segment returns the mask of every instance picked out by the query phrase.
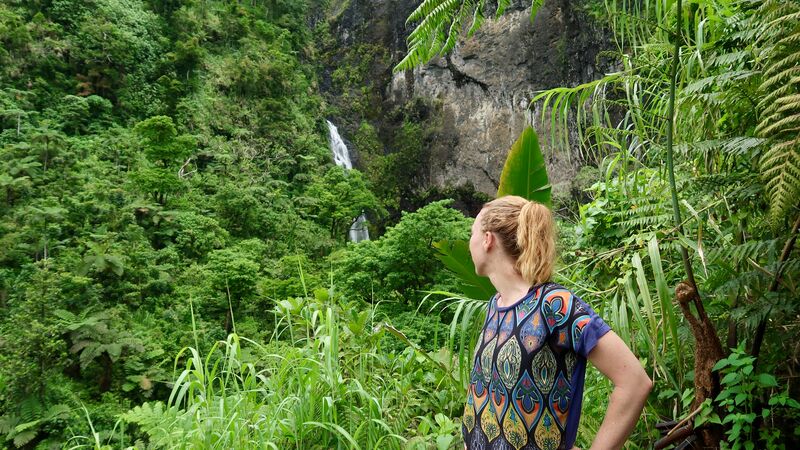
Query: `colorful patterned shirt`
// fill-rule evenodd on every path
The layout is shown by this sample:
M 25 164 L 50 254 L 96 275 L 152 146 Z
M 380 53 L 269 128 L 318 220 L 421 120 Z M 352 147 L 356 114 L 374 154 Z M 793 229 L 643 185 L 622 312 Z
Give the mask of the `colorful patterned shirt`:
M 462 423 L 462 433 L 468 450 L 544 450 L 571 449 L 575 442 L 580 415 L 587 355 L 610 328 L 588 304 L 558 283 L 548 282 L 532 287 L 524 298 L 507 307 L 498 307 L 496 294 L 489 302 L 487 316 L 473 356 L 473 366 Z

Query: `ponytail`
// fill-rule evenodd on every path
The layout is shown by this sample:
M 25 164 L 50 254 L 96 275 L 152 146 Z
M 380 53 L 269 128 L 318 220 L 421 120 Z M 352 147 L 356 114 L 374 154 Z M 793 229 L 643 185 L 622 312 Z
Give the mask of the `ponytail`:
M 515 267 L 526 281 L 534 285 L 549 281 L 552 275 L 555 256 L 555 228 L 551 211 L 545 206 L 532 200 L 522 206 L 518 218 L 518 224 L 516 232 L 516 241 L 520 251 Z
M 555 224 L 550 209 L 538 202 L 530 201 L 518 196 L 503 196 L 485 204 L 483 218 L 481 225 L 484 231 L 496 232 L 500 237 L 500 241 L 505 249 L 515 260 L 515 268 L 526 281 L 532 285 L 540 284 L 550 280 L 552 276 L 556 253 L 556 235 Z

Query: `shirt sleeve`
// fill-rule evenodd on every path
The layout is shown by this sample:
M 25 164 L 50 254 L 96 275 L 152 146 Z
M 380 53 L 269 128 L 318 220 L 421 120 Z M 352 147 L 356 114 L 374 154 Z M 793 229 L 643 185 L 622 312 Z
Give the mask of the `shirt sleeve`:
M 586 358 L 602 336 L 612 329 L 584 300 L 570 292 L 562 297 L 569 299 L 564 306 L 567 314 L 564 320 L 560 320 L 553 331 L 557 336 L 556 342 L 559 347 L 567 348 Z

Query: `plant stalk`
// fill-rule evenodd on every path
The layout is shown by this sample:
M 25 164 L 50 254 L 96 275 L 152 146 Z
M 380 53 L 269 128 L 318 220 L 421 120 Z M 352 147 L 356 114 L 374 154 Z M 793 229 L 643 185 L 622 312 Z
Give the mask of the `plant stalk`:
M 677 0 L 677 20 L 675 37 L 675 45 L 670 77 L 667 130 L 666 155 L 672 205 L 673 209 L 674 220 L 679 233 L 683 232 L 681 216 L 677 195 L 676 182 L 675 182 L 673 158 L 673 147 L 675 96 L 677 80 L 677 74 L 680 58 L 680 54 L 682 22 L 682 0 Z M 699 298 L 699 290 L 695 281 L 693 271 L 686 246 L 681 246 L 681 254 L 688 281 L 693 286 Z M 701 308 L 702 302 L 698 301 L 696 307 Z

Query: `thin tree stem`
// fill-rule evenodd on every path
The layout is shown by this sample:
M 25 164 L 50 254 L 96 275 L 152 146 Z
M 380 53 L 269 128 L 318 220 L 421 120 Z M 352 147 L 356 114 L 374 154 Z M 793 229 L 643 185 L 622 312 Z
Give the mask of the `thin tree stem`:
M 677 0 L 677 18 L 674 53 L 673 58 L 670 77 L 669 99 L 668 106 L 667 136 L 666 149 L 667 167 L 675 225 L 679 233 L 683 232 L 681 215 L 678 201 L 673 162 L 673 146 L 675 99 L 675 95 L 677 80 L 677 74 L 680 58 L 680 51 L 682 32 L 682 0 Z M 681 253 L 688 281 L 695 289 L 699 298 L 699 290 L 696 284 L 688 252 L 685 246 L 681 246 Z M 702 303 L 699 301 L 695 303 L 699 310 Z

